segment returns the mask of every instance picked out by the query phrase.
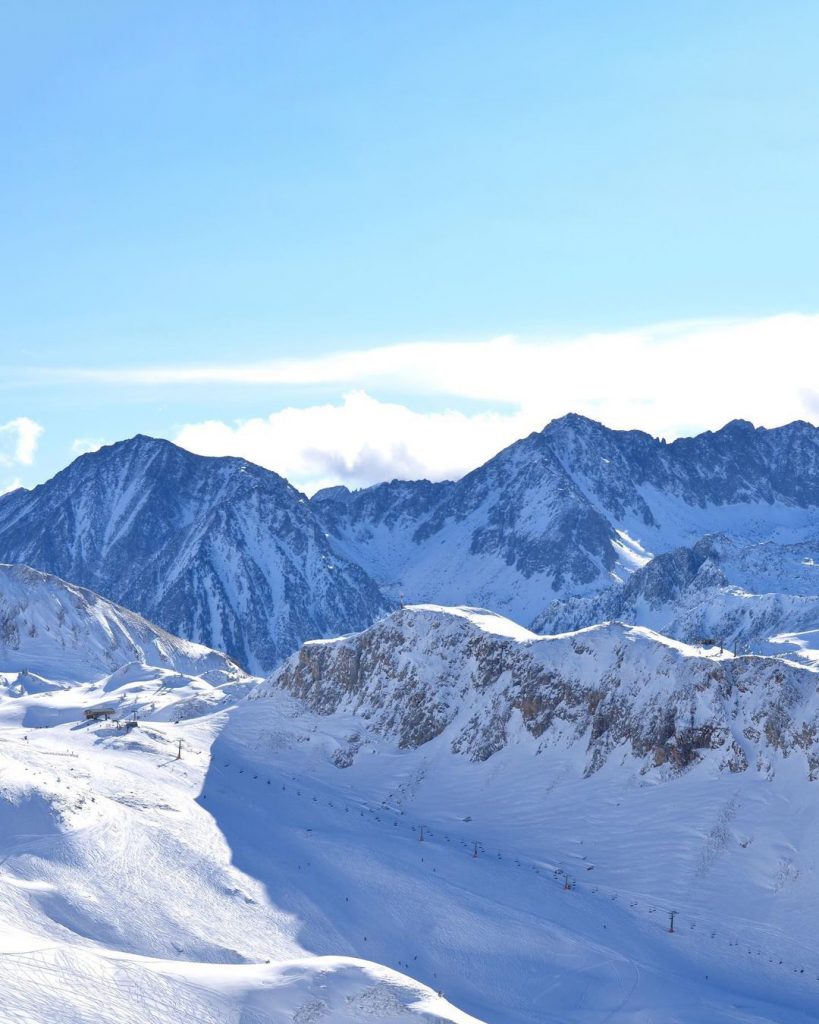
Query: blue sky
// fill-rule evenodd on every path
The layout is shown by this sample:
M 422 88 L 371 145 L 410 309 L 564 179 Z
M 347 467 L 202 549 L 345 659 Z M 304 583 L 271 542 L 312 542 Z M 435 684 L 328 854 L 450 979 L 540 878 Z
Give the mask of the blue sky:
M 205 3 L 7 3 L 0 41 L 0 100 L 5 143 L 0 175 L 0 352 L 1 356 L 0 487 L 42 481 L 83 448 L 141 431 L 183 440 L 199 451 L 243 453 L 312 487 L 341 478 L 358 485 L 381 475 L 452 475 L 571 405 L 613 423 L 669 434 L 713 426 L 737 412 L 764 424 L 817 416 L 819 277 L 819 79 L 814 68 L 819 9 L 815 3 L 435 2 Z M 671 402 L 666 392 L 678 377 L 691 388 L 686 402 Z

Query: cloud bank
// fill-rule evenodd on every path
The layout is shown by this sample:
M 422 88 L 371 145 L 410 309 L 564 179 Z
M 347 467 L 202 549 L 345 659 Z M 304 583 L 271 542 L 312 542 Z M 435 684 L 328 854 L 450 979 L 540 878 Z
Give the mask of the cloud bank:
M 790 315 L 751 321 L 684 323 L 546 342 L 504 337 L 482 342 L 430 342 L 395 345 L 297 361 L 280 361 L 246 366 L 128 371 L 128 383 L 175 384 L 231 380 L 235 383 L 336 386 L 341 396 L 332 403 L 277 410 L 266 417 L 231 423 L 215 420 L 184 425 L 176 441 L 199 454 L 239 455 L 277 471 L 309 491 L 334 482 L 360 486 L 391 478 L 458 478 L 514 440 L 573 410 L 617 428 L 638 428 L 666 439 L 717 427 L 734 418 L 748 418 L 758 425 L 775 426 L 801 417 L 819 423 L 819 316 Z M 412 408 L 418 398 L 439 408 L 423 412 Z M 380 400 L 378 391 L 401 395 L 400 402 Z M 478 411 L 457 411 L 458 404 L 479 405 Z
M 356 488 L 392 478 L 410 479 L 427 478 L 437 480 L 459 477 L 532 428 L 525 414 L 480 413 L 469 415 L 455 411 L 421 413 L 400 404 L 381 402 L 361 390 L 346 394 L 340 403 L 284 409 L 264 418 L 256 418 L 232 425 L 217 420 L 184 426 L 174 441 L 199 455 L 239 455 L 275 471 L 309 492 L 340 482 Z

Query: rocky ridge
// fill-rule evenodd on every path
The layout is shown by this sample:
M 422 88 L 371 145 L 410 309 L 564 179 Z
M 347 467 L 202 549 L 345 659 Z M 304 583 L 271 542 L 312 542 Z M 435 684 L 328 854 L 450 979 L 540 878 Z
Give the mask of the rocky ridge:
M 394 597 L 403 591 L 408 600 L 488 606 L 526 624 L 538 620 L 553 600 L 593 596 L 622 583 L 654 557 L 695 543 L 706 534 L 724 533 L 737 543 L 805 543 L 819 535 L 819 429 L 801 421 L 770 430 L 735 420 L 720 430 L 668 443 L 640 431 L 615 431 L 586 418 L 570 414 L 514 444 L 456 483 L 394 482 L 354 492 L 338 487 L 316 494 L 311 501 L 338 551 L 361 565 Z
M 535 754 L 555 745 L 576 751 L 589 775 L 613 759 L 634 759 L 642 772 L 675 772 L 702 762 L 719 771 L 774 771 L 778 758 L 800 757 L 810 778 L 819 773 L 819 675 L 814 669 L 776 658 L 743 656 L 681 644 L 642 628 L 613 622 L 558 636 L 539 637 L 494 614 L 478 609 L 417 606 L 402 609 L 361 633 L 327 642 L 307 643 L 251 695 L 257 700 L 282 689 L 303 701 L 312 711 L 327 715 L 355 715 L 361 727 L 334 756 L 341 767 L 355 760 L 365 733 L 387 738 L 401 748 L 416 748 L 435 741 L 474 761 L 483 761 L 524 740 Z

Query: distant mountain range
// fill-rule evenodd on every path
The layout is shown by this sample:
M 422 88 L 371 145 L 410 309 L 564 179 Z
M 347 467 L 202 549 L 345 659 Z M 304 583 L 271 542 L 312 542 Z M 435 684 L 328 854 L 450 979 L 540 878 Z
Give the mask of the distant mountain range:
M 201 458 L 162 440 L 139 436 L 81 457 L 48 482 L 30 491 L 18 490 L 0 498 L 0 560 L 27 564 L 92 589 L 139 612 L 174 633 L 226 651 L 251 672 L 271 669 L 305 640 L 361 630 L 405 598 L 408 602 L 481 605 L 548 632 L 614 617 L 658 627 L 689 641 L 711 632 L 723 643 L 753 643 L 777 632 L 819 630 L 814 563 L 819 563 L 819 429 L 801 421 L 771 430 L 735 420 L 718 431 L 666 443 L 640 431 L 614 431 L 581 416 L 568 415 L 514 444 L 457 482 L 395 481 L 353 492 L 344 487 L 328 488 L 309 500 L 280 476 L 238 458 Z M 699 615 L 696 604 L 703 598 L 722 607 L 717 616 Z M 739 592 L 765 597 L 761 602 L 742 603 Z
M 532 628 L 541 633 L 558 633 L 612 620 L 638 623 L 689 643 L 723 645 L 735 651 L 810 657 L 810 651 L 817 650 L 815 661 L 819 662 L 819 551 L 817 540 L 784 545 L 769 541 L 749 545 L 723 534 L 711 534 L 691 545 L 657 555 L 620 585 L 611 586 L 597 594 L 554 601 L 535 621 Z
M 407 586 L 423 579 L 423 588 L 449 589 L 448 581 L 434 578 L 446 561 L 437 550 L 446 545 L 451 561 L 476 575 L 466 584 L 497 596 L 499 576 L 540 581 L 532 597 L 509 594 L 498 596 L 521 607 L 520 619 L 536 611 L 544 589 L 555 592 L 593 587 L 679 543 L 727 527 L 747 539 L 795 538 L 816 529 L 819 504 L 819 429 L 801 421 L 770 431 L 737 420 L 719 431 L 667 444 L 639 431 L 614 431 L 580 416 L 566 416 L 513 445 L 456 483 L 394 482 L 354 492 L 338 487 L 319 492 L 312 500 L 335 537 L 380 579 L 391 572 Z

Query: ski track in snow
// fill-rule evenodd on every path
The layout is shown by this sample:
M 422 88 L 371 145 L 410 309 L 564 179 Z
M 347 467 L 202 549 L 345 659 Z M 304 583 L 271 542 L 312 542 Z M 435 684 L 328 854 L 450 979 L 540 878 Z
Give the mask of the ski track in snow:
M 642 777 L 624 752 L 586 779 L 583 745 L 546 745 L 518 729 L 503 748 L 481 763 L 453 754 L 444 735 L 413 749 L 401 749 L 351 712 L 318 715 L 284 692 L 232 705 L 221 696 L 179 721 L 179 709 L 190 704 L 191 679 L 158 688 L 146 668 L 71 687 L 24 689 L 10 678 L 0 695 L 0 1019 L 19 1024 L 131 1023 L 296 1024 L 432 1021 L 499 1024 L 631 1024 L 651 1021 L 720 1024 L 806 1024 L 819 1018 L 819 959 L 811 929 L 819 908 L 813 852 L 819 842 L 813 789 L 797 759 L 777 759 L 771 773 L 719 774 L 707 758 L 693 770 L 666 781 Z M 104 702 L 141 709 L 142 720 L 134 732 L 81 722 L 82 708 Z M 450 614 L 528 646 L 545 641 L 509 630 L 490 613 L 459 608 Z M 332 757 L 356 733 L 360 742 L 350 767 L 338 768 Z M 639 642 L 655 642 L 647 630 L 636 630 Z M 667 931 L 671 910 L 678 912 L 673 936 Z

